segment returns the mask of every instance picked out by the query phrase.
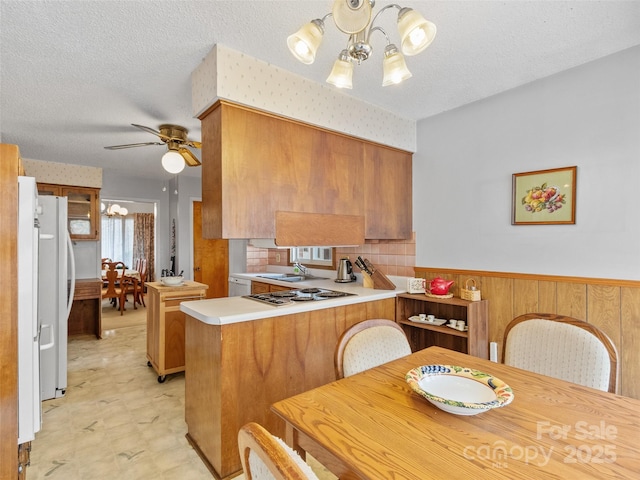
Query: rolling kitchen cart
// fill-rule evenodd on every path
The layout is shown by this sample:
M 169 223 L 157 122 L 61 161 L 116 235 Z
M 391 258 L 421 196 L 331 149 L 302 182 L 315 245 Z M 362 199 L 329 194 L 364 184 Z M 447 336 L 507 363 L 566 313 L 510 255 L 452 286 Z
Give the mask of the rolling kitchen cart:
M 191 281 L 185 281 L 179 286 L 168 286 L 160 282 L 146 282 L 148 296 L 147 313 L 147 352 L 148 366 L 153 367 L 158 375 L 158 382 L 162 383 L 167 379 L 165 375 L 185 371 L 185 314 L 180 311 L 180 302 L 205 299 L 206 295 L 207 285 Z

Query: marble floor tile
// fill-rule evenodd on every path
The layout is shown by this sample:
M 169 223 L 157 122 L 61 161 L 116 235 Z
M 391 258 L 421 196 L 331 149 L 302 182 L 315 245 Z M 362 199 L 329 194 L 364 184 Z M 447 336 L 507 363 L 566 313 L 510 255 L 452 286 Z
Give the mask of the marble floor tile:
M 184 374 L 168 375 L 164 384 L 158 384 L 156 372 L 146 364 L 146 325 L 108 330 L 100 341 L 92 336 L 70 337 L 68 344 L 68 388 L 64 397 L 43 402 L 43 427 L 32 444 L 31 465 L 26 472 L 29 480 L 117 480 L 196 480 L 214 478 L 185 439 L 187 428 L 184 418 Z M 310 457 L 309 462 L 322 480 L 336 480 L 333 476 Z M 245 476 L 241 475 L 235 479 L 243 480 Z

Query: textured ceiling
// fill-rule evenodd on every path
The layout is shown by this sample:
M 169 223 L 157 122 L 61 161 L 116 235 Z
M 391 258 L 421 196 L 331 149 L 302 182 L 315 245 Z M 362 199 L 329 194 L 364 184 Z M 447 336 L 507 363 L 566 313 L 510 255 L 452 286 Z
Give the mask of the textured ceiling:
M 129 125 L 135 123 L 157 128 L 162 123 L 176 123 L 189 128 L 191 138 L 200 140 L 200 122 L 192 117 L 190 75 L 217 42 L 323 84 L 346 39 L 328 19 L 324 41 L 313 66 L 298 63 L 286 49 L 286 37 L 306 22 L 330 11 L 332 1 L 298 1 L 86 0 L 59 1 L 0 0 L 0 141 L 19 145 L 24 158 L 101 167 L 136 176 L 169 179 L 158 163 L 165 147 L 153 146 L 114 151 L 102 148 L 107 145 L 156 141 L 156 137 Z M 381 88 L 380 54 L 384 46 L 383 36 L 373 37 L 374 57 L 355 69 L 353 89 L 348 94 L 413 120 L 425 118 L 610 54 L 640 44 L 640 1 L 484 1 L 405 1 L 401 5 L 413 7 L 437 25 L 438 33 L 432 45 L 420 55 L 406 58 L 414 77 L 399 86 Z M 393 10 L 381 14 L 381 24 L 397 44 Z M 187 168 L 182 175 L 199 175 L 200 168 Z M 379 0 L 374 11 L 389 3 Z

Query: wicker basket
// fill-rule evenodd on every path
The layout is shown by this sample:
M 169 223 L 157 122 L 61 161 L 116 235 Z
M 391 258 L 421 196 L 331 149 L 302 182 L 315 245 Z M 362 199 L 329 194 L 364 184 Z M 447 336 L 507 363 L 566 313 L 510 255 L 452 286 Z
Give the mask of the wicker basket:
M 460 288 L 460 298 L 471 301 L 477 301 L 481 300 L 481 292 L 476 287 L 476 283 L 474 279 L 467 279 L 464 288 Z

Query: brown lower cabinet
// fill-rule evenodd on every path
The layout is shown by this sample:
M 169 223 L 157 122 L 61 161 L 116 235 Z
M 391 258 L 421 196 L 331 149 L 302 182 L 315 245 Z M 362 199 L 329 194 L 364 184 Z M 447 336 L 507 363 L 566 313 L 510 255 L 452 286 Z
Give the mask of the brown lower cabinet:
M 166 286 L 160 282 L 146 282 L 147 291 L 147 353 L 148 365 L 154 368 L 158 375 L 158 382 L 163 383 L 167 374 L 185 371 L 185 314 L 180 311 L 180 303 L 184 301 L 200 300 L 205 298 L 208 286 L 197 282 L 186 281 L 180 286 Z
M 272 403 L 336 380 L 333 357 L 336 344 L 342 332 L 355 323 L 370 318 L 395 318 L 395 298 L 390 298 L 355 304 L 289 314 L 285 308 L 279 316 L 220 325 L 206 324 L 191 316 L 186 317 L 185 419 L 188 427 L 187 438 L 216 478 L 223 479 L 231 478 L 241 471 L 237 439 L 237 433 L 241 426 L 250 421 L 258 422 L 274 434 L 284 438 L 285 423 L 270 410 Z
M 93 279 L 77 279 L 75 283 L 75 288 L 73 302 L 68 321 L 68 336 L 76 335 L 91 334 L 101 339 L 102 287 L 102 280 L 98 278 Z
M 30 455 L 32 446 L 32 442 L 28 442 L 18 445 L 18 473 L 17 480 L 27 480 L 27 468 L 30 464 Z
M 268 293 L 269 292 L 290 290 L 296 287 L 291 286 L 286 287 L 257 281 L 252 281 L 251 288 L 251 293 L 254 294 Z

